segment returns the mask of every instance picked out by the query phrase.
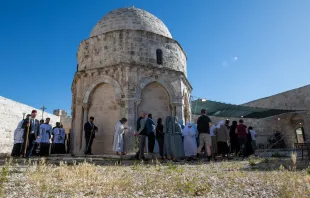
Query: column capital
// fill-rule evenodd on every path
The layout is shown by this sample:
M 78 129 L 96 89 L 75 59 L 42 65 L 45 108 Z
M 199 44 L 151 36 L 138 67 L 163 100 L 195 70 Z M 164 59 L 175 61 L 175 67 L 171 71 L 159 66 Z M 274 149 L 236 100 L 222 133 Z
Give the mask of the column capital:
M 89 103 L 83 103 L 83 105 L 82 105 L 84 110 L 88 110 L 90 108 L 91 104 Z
M 139 105 L 141 103 L 142 99 L 135 99 L 136 106 L 137 105 Z
M 184 104 L 181 102 L 173 102 L 172 104 L 178 107 L 178 106 L 182 106 Z
M 122 99 L 121 99 L 117 101 L 120 106 L 120 107 L 124 108 L 125 106 L 125 101 Z

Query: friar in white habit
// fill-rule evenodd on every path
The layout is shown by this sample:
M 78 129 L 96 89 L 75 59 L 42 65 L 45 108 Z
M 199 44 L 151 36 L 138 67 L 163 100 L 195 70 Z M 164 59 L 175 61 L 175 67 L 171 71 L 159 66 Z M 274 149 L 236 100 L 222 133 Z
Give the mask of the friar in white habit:
M 63 151 L 65 140 L 65 134 L 64 130 L 60 127 L 60 123 L 58 124 L 57 122 L 58 126 L 59 127 L 54 128 L 53 131 L 53 136 L 54 152 L 56 154 L 62 154 L 65 152 Z
M 126 124 L 127 120 L 126 118 L 122 118 L 121 120 L 116 123 L 115 128 L 114 138 L 113 145 L 113 151 L 116 152 L 117 155 L 125 155 L 126 153 L 125 147 L 125 143 L 124 138 L 125 130 L 128 129 L 128 128 L 124 126 Z
M 14 144 L 11 155 L 13 157 L 20 157 L 20 156 L 22 153 L 22 145 L 24 142 L 23 136 L 24 134 L 24 128 L 23 130 L 22 126 L 24 122 L 24 119 L 20 121 L 17 127 L 14 132 Z M 26 119 L 30 119 L 28 118 L 32 115 L 28 114 L 26 117 Z
M 40 156 L 48 156 L 49 154 L 50 146 L 50 142 L 52 131 L 52 126 L 48 123 L 50 122 L 50 118 L 46 118 L 46 122 L 40 125 Z
M 192 160 L 197 154 L 197 149 L 196 134 L 196 130 L 193 128 L 191 123 L 187 123 L 183 130 L 182 129 L 182 134 L 184 138 L 184 143 L 183 141 L 185 156 L 186 156 L 188 161 Z

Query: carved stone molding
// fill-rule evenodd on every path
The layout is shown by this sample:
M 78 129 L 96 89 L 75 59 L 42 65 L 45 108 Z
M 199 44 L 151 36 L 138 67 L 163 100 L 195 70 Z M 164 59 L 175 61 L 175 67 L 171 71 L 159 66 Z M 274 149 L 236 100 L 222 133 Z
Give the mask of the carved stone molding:
M 88 110 L 90 108 L 91 104 L 89 103 L 83 103 L 83 105 L 82 105 L 84 110 Z
M 96 89 L 94 88 L 100 84 L 105 83 L 106 83 L 112 86 L 114 89 L 116 96 L 117 99 L 121 99 L 121 96 L 123 93 L 122 87 L 120 85 L 118 81 L 117 81 L 113 78 L 107 75 L 100 75 L 88 84 L 87 88 L 85 89 L 83 101 L 85 103 L 89 102 L 90 97 L 91 93 Z
M 119 103 L 120 107 L 124 108 L 125 106 L 125 101 L 123 100 L 118 100 L 118 105 Z
M 142 99 L 136 99 L 135 102 L 136 107 L 137 106 L 141 103 Z
M 83 99 L 79 97 L 76 99 L 76 104 L 78 105 L 82 105 L 83 101 Z
M 183 105 L 182 101 L 181 103 L 179 102 L 178 102 L 171 103 L 177 107 L 182 107 Z

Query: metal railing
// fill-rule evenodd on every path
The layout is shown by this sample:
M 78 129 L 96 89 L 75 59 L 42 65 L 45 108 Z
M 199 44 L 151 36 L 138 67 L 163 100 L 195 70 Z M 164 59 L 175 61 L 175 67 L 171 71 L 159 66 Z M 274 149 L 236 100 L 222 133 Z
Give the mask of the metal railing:
M 288 136 L 288 134 L 284 135 L 282 137 L 272 144 L 271 143 L 271 147 L 269 144 L 269 147 L 263 151 L 263 152 L 258 155 L 258 157 L 262 156 L 264 154 L 279 142 L 284 139 L 284 138 Z

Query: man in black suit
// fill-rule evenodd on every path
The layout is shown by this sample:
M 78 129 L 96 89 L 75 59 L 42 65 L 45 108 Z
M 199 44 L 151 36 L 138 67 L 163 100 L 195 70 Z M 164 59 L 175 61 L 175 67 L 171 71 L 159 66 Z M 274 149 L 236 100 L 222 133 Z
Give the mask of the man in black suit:
M 92 147 L 93 140 L 95 137 L 95 132 L 99 131 L 98 130 L 98 128 L 94 125 L 93 120 L 94 122 L 94 117 L 90 117 L 89 122 L 85 123 L 84 126 L 85 135 L 86 145 L 86 149 L 85 154 L 93 155 L 91 151 Z
M 40 138 L 40 125 L 39 120 L 35 119 L 37 114 L 37 112 L 36 110 L 32 110 L 30 118 L 26 118 L 24 122 L 23 123 L 22 127 L 24 130 L 24 136 L 23 134 L 24 143 L 22 152 L 24 152 L 26 147 L 26 153 L 24 153 L 24 157 L 31 157 L 32 153 L 35 143 L 36 139 Z M 28 139 L 27 141 L 27 137 L 28 135 Z M 29 128 L 29 132 L 28 130 Z

